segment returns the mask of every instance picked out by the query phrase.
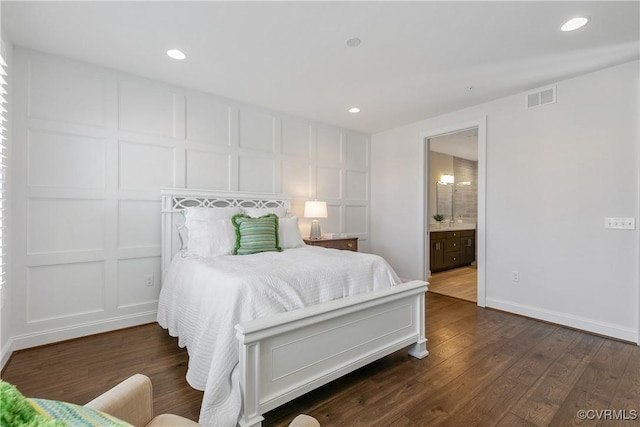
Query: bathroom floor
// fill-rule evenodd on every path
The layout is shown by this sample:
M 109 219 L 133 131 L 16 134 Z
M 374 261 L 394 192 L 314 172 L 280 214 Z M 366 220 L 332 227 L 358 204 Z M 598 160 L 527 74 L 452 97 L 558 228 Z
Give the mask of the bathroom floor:
M 476 303 L 477 301 L 477 270 L 476 266 L 466 266 L 459 268 L 433 273 L 429 279 L 429 292 L 445 295 Z

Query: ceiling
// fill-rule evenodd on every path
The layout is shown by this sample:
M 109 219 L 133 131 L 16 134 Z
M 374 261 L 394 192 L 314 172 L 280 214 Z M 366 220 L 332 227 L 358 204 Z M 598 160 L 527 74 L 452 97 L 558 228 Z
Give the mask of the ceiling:
M 13 44 L 112 68 L 322 122 L 368 133 L 373 133 L 534 88 L 567 78 L 639 58 L 639 2 L 591 1 L 491 2 L 431 1 L 417 2 L 372 1 L 228 2 L 115 1 L 111 2 L 1 1 L 2 29 Z M 578 15 L 591 17 L 591 23 L 579 30 L 565 34 L 558 29 L 565 20 Z M 188 55 L 181 63 L 166 57 L 165 50 L 178 47 Z M 360 47 L 347 47 L 346 40 L 355 36 L 362 40 Z M 362 109 L 357 115 L 346 112 L 353 105 Z

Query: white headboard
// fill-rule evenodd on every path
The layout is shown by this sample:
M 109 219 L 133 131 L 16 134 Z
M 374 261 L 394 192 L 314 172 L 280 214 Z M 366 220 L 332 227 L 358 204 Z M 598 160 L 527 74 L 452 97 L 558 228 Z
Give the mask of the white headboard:
M 179 238 L 177 228 L 183 225 L 185 219 L 181 212 L 187 207 L 222 208 L 226 207 L 265 208 L 284 207 L 288 213 L 290 209 L 290 198 L 284 194 L 270 193 L 256 193 L 234 192 L 173 188 L 161 189 L 162 211 L 162 220 L 161 243 L 162 247 L 161 256 L 161 273 L 163 279 L 173 257 L 180 249 Z

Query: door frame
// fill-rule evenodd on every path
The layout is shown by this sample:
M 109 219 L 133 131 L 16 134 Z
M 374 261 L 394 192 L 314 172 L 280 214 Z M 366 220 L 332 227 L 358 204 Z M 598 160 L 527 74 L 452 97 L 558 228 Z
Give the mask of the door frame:
M 478 216 L 476 228 L 476 235 L 477 249 L 476 253 L 477 273 L 477 305 L 485 308 L 486 300 L 486 158 L 486 126 L 487 118 L 484 116 L 475 120 L 427 130 L 421 133 L 419 147 L 418 217 L 419 259 L 425 280 L 428 280 L 430 269 L 429 236 L 428 231 L 430 204 L 428 177 L 430 138 L 474 128 L 478 128 Z

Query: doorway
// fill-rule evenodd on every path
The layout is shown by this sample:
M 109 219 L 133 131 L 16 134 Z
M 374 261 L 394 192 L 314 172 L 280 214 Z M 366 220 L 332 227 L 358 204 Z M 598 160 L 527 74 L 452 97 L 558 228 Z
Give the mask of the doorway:
M 421 260 L 423 264 L 425 277 L 429 284 L 429 291 L 446 294 L 475 302 L 480 306 L 485 307 L 485 211 L 486 189 L 486 117 L 477 120 L 434 130 L 423 133 L 420 148 L 421 171 L 420 182 L 422 202 L 421 207 Z M 458 174 L 457 179 L 453 162 L 456 157 Z M 456 140 L 466 142 L 453 145 Z M 473 194 L 474 203 L 469 202 Z M 433 216 L 438 215 L 439 222 Z
M 429 155 L 428 178 L 429 209 L 428 214 L 428 241 L 430 249 L 429 265 L 430 271 L 428 291 L 477 303 L 476 227 L 478 219 L 477 211 L 478 175 L 478 127 L 467 129 L 428 138 Z

